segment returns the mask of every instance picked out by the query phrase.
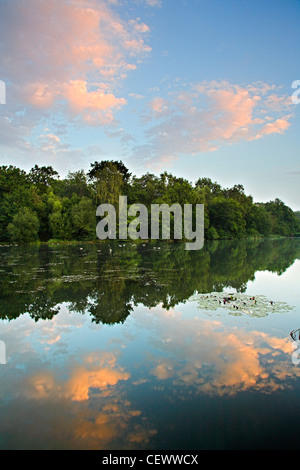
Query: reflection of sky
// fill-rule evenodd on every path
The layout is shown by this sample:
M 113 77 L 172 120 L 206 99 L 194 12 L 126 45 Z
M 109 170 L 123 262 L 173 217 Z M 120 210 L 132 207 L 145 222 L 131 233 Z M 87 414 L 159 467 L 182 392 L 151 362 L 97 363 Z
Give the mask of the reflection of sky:
M 273 298 L 291 303 L 297 302 L 299 305 L 300 301 L 299 281 L 300 277 L 300 261 L 297 259 L 289 269 L 279 276 L 275 273 L 272 273 L 268 271 L 257 272 L 255 275 L 255 282 L 250 281 L 248 284 L 248 293 L 261 293 Z
M 211 315 L 198 310 L 196 302 L 187 303 L 167 312 L 160 306 L 150 310 L 139 305 L 123 325 L 108 326 L 91 324 L 89 317 L 69 312 L 66 305 L 62 305 L 60 313 L 50 321 L 33 322 L 26 314 L 14 321 L 1 323 L 1 338 L 7 345 L 7 366 L 0 366 L 1 390 L 1 447 L 7 447 L 10 439 L 15 446 L 58 446 L 74 448 L 145 448 L 152 440 L 160 431 L 155 424 L 156 416 L 147 414 L 148 404 L 135 404 L 134 395 L 137 389 L 154 390 L 172 390 L 173 397 L 184 392 L 184 402 L 197 395 L 229 397 L 248 391 L 270 394 L 291 388 L 300 375 L 300 368 L 294 366 L 291 359 L 294 350 L 288 331 L 298 327 L 296 313 L 290 312 L 259 319 L 245 316 L 234 317 L 224 312 L 217 312 Z M 254 283 L 249 283 L 249 293 L 259 293 L 264 288 L 266 295 L 272 295 L 283 301 L 292 301 L 298 309 L 300 302 L 296 292 L 300 263 L 296 262 L 283 276 L 259 272 Z M 165 400 L 171 399 L 166 392 Z
M 122 439 L 126 444 L 127 449 L 140 443 L 145 444 L 154 432 L 144 420 L 141 428 L 140 421 L 141 411 L 133 407 L 123 390 L 122 384 L 130 379 L 130 373 L 122 368 L 118 363 L 118 351 L 113 352 L 103 351 L 98 342 L 98 351 L 93 350 L 93 346 L 85 342 L 85 337 L 89 332 L 89 325 L 85 325 L 79 316 L 75 319 L 74 325 L 66 310 L 62 309 L 61 313 L 52 321 L 34 325 L 32 321 L 24 317 L 18 321 L 20 328 L 12 328 L 6 324 L 6 340 L 9 352 L 8 365 L 1 369 L 1 398 L 6 407 L 1 410 L 2 417 L 1 424 L 2 444 L 5 448 L 10 445 L 22 446 L 84 448 L 106 448 L 111 445 L 119 446 Z M 34 341 L 28 341 L 32 336 Z
M 147 319 L 145 327 L 149 328 L 151 322 L 153 331 L 152 340 L 153 345 L 157 350 L 157 354 L 153 354 L 150 374 L 161 380 L 170 379 L 174 385 L 184 385 L 193 389 L 198 393 L 202 392 L 212 394 L 233 394 L 239 391 L 250 389 L 269 392 L 282 386 L 281 381 L 295 376 L 295 370 L 289 362 L 294 349 L 289 338 L 279 338 L 260 331 L 234 326 L 227 326 L 222 322 L 223 318 L 215 319 L 197 317 L 191 318 L 185 318 L 180 312 L 174 311 L 170 313 L 158 308 L 150 313 L 145 313 L 142 318 Z

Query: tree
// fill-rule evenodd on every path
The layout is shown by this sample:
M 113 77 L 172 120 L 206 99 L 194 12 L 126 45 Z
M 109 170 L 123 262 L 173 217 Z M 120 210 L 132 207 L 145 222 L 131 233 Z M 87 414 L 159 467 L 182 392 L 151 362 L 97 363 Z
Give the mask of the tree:
M 96 200 L 97 204 L 107 203 L 112 204 L 117 209 L 119 201 L 119 196 L 121 196 L 124 188 L 124 179 L 123 174 L 115 163 L 111 162 L 102 162 L 101 169 L 97 167 L 97 171 L 93 171 L 92 174 L 94 174 L 93 179 L 95 179 L 96 195 Z
M 0 198 L 6 193 L 12 193 L 17 187 L 24 186 L 28 188 L 29 184 L 29 179 L 25 171 L 20 169 L 13 166 L 0 166 Z
M 249 235 L 262 235 L 266 236 L 270 235 L 272 228 L 272 224 L 270 215 L 263 204 L 254 204 L 249 212 L 246 217 L 247 229 Z
M 243 209 L 240 203 L 233 199 L 227 199 L 220 197 L 214 199 L 209 209 L 209 217 L 211 226 L 215 228 L 218 233 L 220 238 L 243 238 L 246 234 L 245 227 L 246 229 L 246 224 L 245 220 L 243 216 Z
M 99 178 L 99 177 L 103 171 L 104 170 L 112 165 L 113 165 L 122 176 L 124 183 L 128 183 L 131 176 L 131 174 L 122 161 L 109 161 L 105 160 L 100 162 L 100 163 L 96 161 L 95 163 L 91 164 L 91 169 L 88 173 L 88 177 L 92 180 Z
M 153 174 L 147 173 L 139 178 L 134 176 L 130 185 L 128 189 L 128 202 L 132 204 L 135 203 L 140 203 L 145 205 L 148 207 L 157 199 L 162 195 L 162 190 L 159 178 Z
M 74 194 L 80 197 L 92 197 L 92 189 L 88 182 L 88 178 L 83 169 L 75 172 L 69 172 L 67 178 L 63 182 L 63 195 L 70 197 Z
M 272 228 L 272 233 L 276 234 L 289 237 L 294 235 L 298 230 L 298 222 L 296 217 L 292 209 L 285 205 L 284 202 L 277 198 L 275 201 L 271 201 L 265 204 L 265 207 L 271 218 Z
M 38 240 L 39 225 L 39 221 L 37 215 L 28 208 L 24 206 L 14 217 L 12 223 L 9 224 L 7 228 L 9 234 L 12 241 L 20 243 L 26 243 Z
M 32 207 L 32 203 L 31 184 L 24 170 L 11 166 L 2 166 L 0 169 L 0 241 L 9 241 L 9 236 L 7 229 L 8 224 L 12 222 L 14 216 L 23 206 Z
M 41 189 L 49 187 L 58 176 L 58 172 L 53 169 L 52 166 L 44 166 L 40 167 L 36 165 L 30 170 L 29 175 L 29 180 L 36 185 Z
M 222 191 L 221 186 L 216 182 L 211 182 L 213 181 L 209 178 L 205 177 L 201 178 L 200 178 L 196 181 L 195 186 L 197 188 L 204 189 L 204 188 L 208 190 L 213 194 L 216 195 L 220 195 L 221 191 Z
M 86 239 L 96 238 L 96 213 L 93 205 L 91 200 L 85 197 L 83 197 L 78 204 L 72 207 L 71 214 L 73 229 L 73 236 L 77 239 L 81 240 Z

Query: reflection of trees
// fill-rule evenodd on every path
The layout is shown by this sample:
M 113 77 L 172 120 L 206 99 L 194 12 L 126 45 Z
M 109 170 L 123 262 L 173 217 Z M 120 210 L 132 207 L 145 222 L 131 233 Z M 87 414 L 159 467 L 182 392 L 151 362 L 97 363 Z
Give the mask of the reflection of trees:
M 248 281 L 253 279 L 257 270 L 267 270 L 281 274 L 300 256 L 300 240 L 285 240 L 264 240 L 211 242 L 206 244 L 199 252 L 186 252 L 184 243 L 134 245 L 130 242 L 121 247 L 116 243 L 112 245 L 111 255 L 107 244 L 85 244 L 81 250 L 79 246 L 49 247 L 16 247 L 2 248 L 0 252 L 0 268 L 1 272 L 0 291 L 0 318 L 11 320 L 27 312 L 35 321 L 52 318 L 59 311 L 58 306 L 62 303 L 68 303 L 70 311 L 88 313 L 94 322 L 110 324 L 124 322 L 138 303 L 150 308 L 162 303 L 164 308 L 173 308 L 179 303 L 185 301 L 195 293 L 219 292 L 229 287 L 236 288 L 239 292 L 243 292 Z

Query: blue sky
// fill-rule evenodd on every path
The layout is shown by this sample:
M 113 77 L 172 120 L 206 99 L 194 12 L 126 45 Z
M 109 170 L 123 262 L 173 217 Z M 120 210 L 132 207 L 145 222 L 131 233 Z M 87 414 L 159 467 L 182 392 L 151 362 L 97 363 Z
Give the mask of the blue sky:
M 35 164 L 53 166 L 64 177 L 69 171 L 88 170 L 92 161 L 104 159 L 123 160 L 133 174 L 140 175 L 149 171 L 156 174 L 166 171 L 194 182 L 200 177 L 209 177 L 226 188 L 238 183 L 257 201 L 267 201 L 279 197 L 295 210 L 300 210 L 299 117 L 300 107 L 292 102 L 292 82 L 300 80 L 299 59 L 300 29 L 300 2 L 295 0 L 123 0 L 0 0 L 0 78 L 7 84 L 7 105 L 0 105 L 0 165 L 15 165 L 28 170 Z

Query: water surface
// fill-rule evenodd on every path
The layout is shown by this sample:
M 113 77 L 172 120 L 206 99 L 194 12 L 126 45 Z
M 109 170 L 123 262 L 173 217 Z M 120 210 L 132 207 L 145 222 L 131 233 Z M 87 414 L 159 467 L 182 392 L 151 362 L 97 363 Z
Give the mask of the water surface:
M 188 252 L 182 243 L 138 244 L 87 244 L 75 246 L 0 247 L 0 339 L 6 345 L 6 364 L 0 365 L 0 449 L 144 449 L 165 450 L 240 449 L 297 449 L 300 412 L 300 366 L 297 362 L 297 344 L 290 338 L 290 332 L 300 327 L 300 240 L 275 240 L 219 242 L 206 243 L 204 249 L 198 252 Z M 221 301 L 228 294 L 245 303 L 237 309 Z M 249 305 L 261 295 L 266 303 L 265 307 Z M 215 295 L 215 305 L 207 301 Z

